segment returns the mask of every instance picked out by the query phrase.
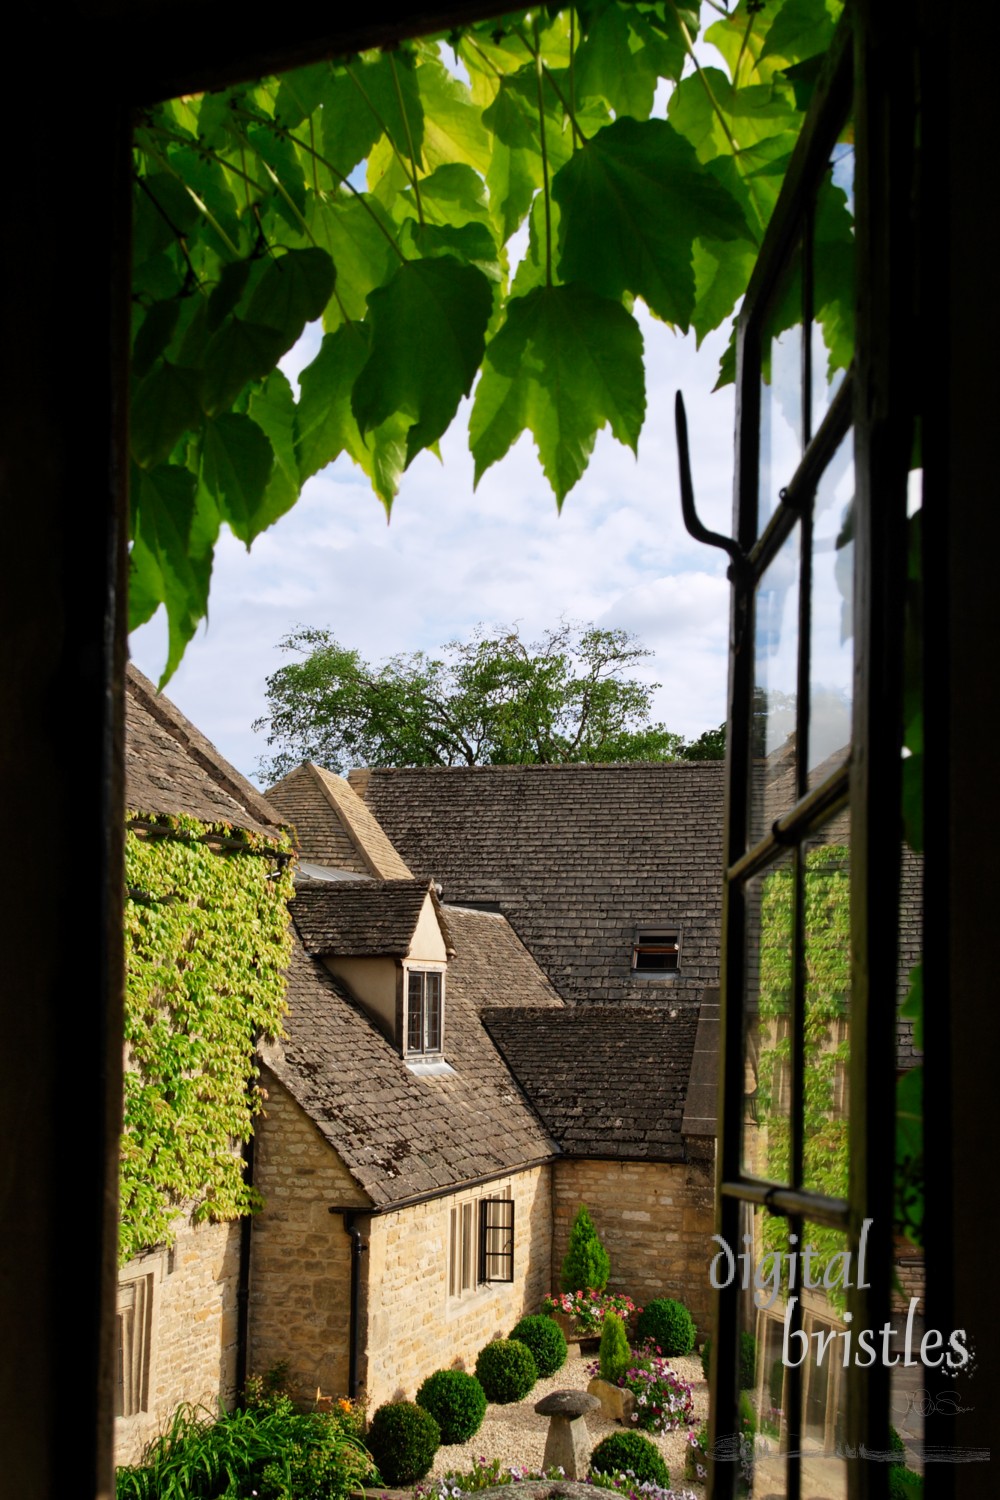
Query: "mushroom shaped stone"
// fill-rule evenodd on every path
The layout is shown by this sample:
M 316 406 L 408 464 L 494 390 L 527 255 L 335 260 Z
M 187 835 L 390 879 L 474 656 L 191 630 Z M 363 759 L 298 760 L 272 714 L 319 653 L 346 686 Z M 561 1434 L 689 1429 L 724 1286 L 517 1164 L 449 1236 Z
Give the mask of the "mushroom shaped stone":
M 537 1402 L 534 1409 L 540 1415 L 550 1417 L 542 1469 L 547 1472 L 560 1466 L 568 1480 L 582 1480 L 586 1476 L 590 1447 L 590 1440 L 586 1422 L 587 1413 L 601 1407 L 598 1398 L 580 1390 L 562 1390 L 552 1392 Z

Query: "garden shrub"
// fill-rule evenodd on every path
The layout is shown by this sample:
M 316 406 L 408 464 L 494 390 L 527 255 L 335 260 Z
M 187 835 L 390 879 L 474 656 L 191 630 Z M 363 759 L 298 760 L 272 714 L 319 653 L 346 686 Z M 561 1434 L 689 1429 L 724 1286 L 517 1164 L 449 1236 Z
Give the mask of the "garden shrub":
M 344 1432 L 335 1414 L 297 1412 L 288 1396 L 275 1393 L 260 1404 L 216 1417 L 205 1409 L 185 1404 L 177 1409 L 168 1429 L 148 1445 L 139 1465 L 119 1467 L 116 1477 L 117 1500 L 209 1500 L 224 1493 L 258 1495 L 261 1500 L 284 1500 L 288 1497 L 308 1496 L 310 1500 L 338 1500 L 375 1478 L 370 1456 L 355 1438 Z
M 684 1304 L 674 1299 L 660 1298 L 647 1303 L 639 1317 L 637 1324 L 637 1339 L 640 1343 L 650 1341 L 658 1347 L 665 1357 L 686 1356 L 695 1347 L 696 1329 L 690 1313 Z
M 444 1369 L 436 1372 L 423 1381 L 417 1392 L 417 1405 L 430 1412 L 439 1425 L 442 1445 L 450 1445 L 465 1442 L 479 1430 L 487 1407 L 486 1395 L 480 1383 L 474 1376 L 459 1370 Z
M 757 1414 L 749 1390 L 740 1390 L 738 1405 L 739 1428 L 742 1435 L 752 1438 L 757 1434 Z
M 608 1313 L 605 1317 L 602 1330 L 599 1354 L 599 1372 L 602 1379 L 615 1385 L 628 1369 L 631 1361 L 631 1352 L 622 1318 L 615 1313 Z
M 772 1365 L 769 1377 L 769 1394 L 772 1407 L 780 1409 L 782 1405 L 782 1401 L 784 1385 L 784 1373 L 785 1367 L 780 1357 L 775 1359 Z
M 415 1483 L 424 1477 L 430 1468 L 441 1441 L 441 1429 L 432 1414 L 414 1402 L 398 1401 L 383 1404 L 376 1410 L 367 1435 L 368 1446 L 377 1465 L 382 1481 L 389 1485 L 405 1485 Z
M 611 1267 L 610 1257 L 599 1237 L 586 1205 L 581 1205 L 574 1219 L 569 1236 L 567 1251 L 562 1264 L 560 1281 L 563 1290 L 569 1292 L 584 1289 L 602 1290 L 607 1283 Z
M 591 1454 L 589 1469 L 591 1473 L 632 1473 L 639 1485 L 650 1482 L 666 1489 L 670 1483 L 668 1469 L 656 1445 L 641 1433 L 623 1431 L 611 1434 L 596 1445 Z
M 485 1346 L 477 1357 L 475 1373 L 489 1401 L 499 1404 L 507 1404 L 520 1400 L 530 1392 L 538 1377 L 537 1367 L 532 1353 L 528 1346 L 517 1340 L 510 1339 L 495 1341 Z
M 530 1350 L 534 1358 L 538 1377 L 545 1378 L 553 1374 L 564 1365 L 568 1352 L 566 1339 L 561 1329 L 553 1319 L 541 1314 L 523 1316 L 508 1337 L 525 1344 Z

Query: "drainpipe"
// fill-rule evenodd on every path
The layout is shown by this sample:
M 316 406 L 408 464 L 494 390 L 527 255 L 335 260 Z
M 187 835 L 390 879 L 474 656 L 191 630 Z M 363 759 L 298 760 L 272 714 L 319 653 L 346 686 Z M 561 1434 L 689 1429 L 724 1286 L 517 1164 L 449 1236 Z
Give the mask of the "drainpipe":
M 242 1401 L 248 1373 L 249 1312 L 252 1216 L 248 1212 L 240 1218 L 239 1266 L 237 1288 L 237 1331 L 235 1379 L 237 1401 Z M 254 1136 L 252 1132 L 250 1138 L 243 1144 L 244 1180 L 249 1185 L 253 1184 L 254 1155 Z
M 358 1379 L 360 1316 L 361 1261 L 364 1248 L 361 1231 L 356 1224 L 354 1212 L 345 1211 L 343 1215 L 343 1228 L 351 1239 L 350 1317 L 349 1336 L 349 1365 L 348 1396 L 353 1402 L 358 1396 Z

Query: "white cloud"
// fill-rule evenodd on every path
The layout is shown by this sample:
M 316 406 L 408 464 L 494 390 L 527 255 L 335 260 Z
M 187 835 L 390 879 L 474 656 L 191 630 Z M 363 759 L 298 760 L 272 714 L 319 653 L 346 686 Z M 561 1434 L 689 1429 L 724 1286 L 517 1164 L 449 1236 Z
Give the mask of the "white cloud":
M 647 417 L 637 459 L 605 432 L 598 438 L 589 470 L 558 513 L 527 434 L 473 492 L 464 413 L 442 443 L 443 463 L 424 453 L 406 474 L 389 523 L 363 477 L 345 459 L 308 482 L 298 506 L 247 551 L 227 534 L 218 547 L 208 626 L 196 636 L 167 692 L 238 768 L 250 774 L 265 745 L 249 726 L 265 709 L 265 679 L 283 660 L 276 643 L 299 624 L 327 627 L 373 661 L 403 650 L 434 649 L 450 638 L 467 636 L 476 624 L 519 621 L 526 636 L 538 634 L 564 616 L 634 629 L 654 651 L 647 678 L 665 684 L 657 695 L 657 716 L 690 738 L 722 721 L 725 711 L 728 594 L 723 556 L 690 541 L 680 517 L 673 424 L 674 391 L 685 389 L 696 499 L 706 526 L 729 531 L 732 475 L 732 391 L 711 395 L 726 336 L 712 334 L 699 354 L 692 343 L 643 316 L 647 355 Z M 132 636 L 133 658 L 156 678 L 164 658 L 164 627 L 158 619 Z M 313 355 L 317 337 L 309 333 L 284 364 L 291 379 Z

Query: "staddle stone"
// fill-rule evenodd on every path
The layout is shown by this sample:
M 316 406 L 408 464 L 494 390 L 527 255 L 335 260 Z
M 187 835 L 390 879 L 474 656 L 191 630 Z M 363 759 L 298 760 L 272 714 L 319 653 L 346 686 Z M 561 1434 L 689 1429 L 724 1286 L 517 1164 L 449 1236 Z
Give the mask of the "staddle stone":
M 534 1409 L 539 1414 L 550 1418 L 542 1467 L 545 1473 L 560 1466 L 566 1478 L 573 1480 L 582 1479 L 586 1476 L 590 1447 L 590 1439 L 585 1420 L 587 1413 L 600 1407 L 600 1400 L 582 1390 L 563 1390 L 550 1393 L 536 1404 Z

